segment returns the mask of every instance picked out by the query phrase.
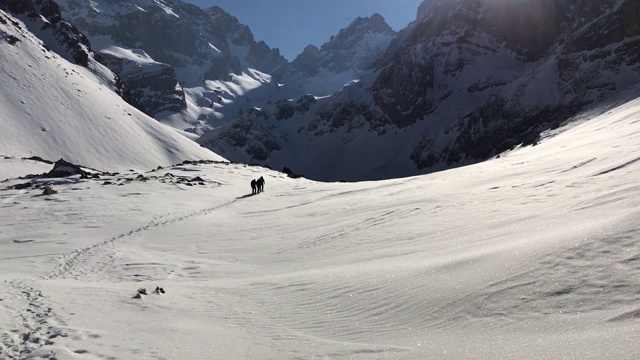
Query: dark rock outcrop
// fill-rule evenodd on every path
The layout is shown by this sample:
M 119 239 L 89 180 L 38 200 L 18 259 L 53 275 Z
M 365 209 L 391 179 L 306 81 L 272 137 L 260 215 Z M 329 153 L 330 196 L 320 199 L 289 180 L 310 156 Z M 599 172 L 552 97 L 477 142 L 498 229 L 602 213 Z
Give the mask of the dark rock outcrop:
M 42 194 L 43 195 L 50 196 L 48 195 L 53 195 L 58 193 L 59 192 L 53 189 L 49 186 L 45 186 L 43 191 Z
M 45 33 L 54 38 L 55 42 L 46 44 L 51 50 L 68 59 L 78 64 L 86 67 L 91 53 L 91 47 L 87 38 L 74 26 L 63 20 L 58 4 L 51 0 L 0 0 L 0 5 L 5 6 L 8 10 L 16 15 L 23 16 L 29 20 L 27 24 L 32 32 L 39 34 Z
M 85 171 L 81 166 L 74 164 L 63 159 L 60 159 L 54 163 L 53 168 L 48 173 L 44 174 L 44 177 L 65 177 L 77 175 L 81 175 L 86 176 L 90 175 L 89 172 Z
M 179 112 L 186 108 L 185 94 L 178 82 L 173 68 L 166 64 L 156 62 L 142 63 L 119 57 L 104 52 L 100 54 L 100 61 L 112 70 L 126 85 L 130 92 L 132 97 L 139 100 L 141 108 L 148 114 L 152 116 L 162 111 L 175 112 Z

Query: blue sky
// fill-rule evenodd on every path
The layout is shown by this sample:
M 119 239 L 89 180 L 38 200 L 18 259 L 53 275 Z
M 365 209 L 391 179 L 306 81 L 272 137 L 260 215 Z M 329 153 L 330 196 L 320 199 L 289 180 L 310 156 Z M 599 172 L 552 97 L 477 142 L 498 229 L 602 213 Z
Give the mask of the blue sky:
M 216 5 L 238 18 L 240 22 L 249 26 L 257 40 L 263 40 L 271 47 L 277 47 L 288 60 L 293 60 L 309 43 L 319 46 L 328 41 L 331 36 L 337 34 L 339 30 L 346 27 L 357 17 L 368 17 L 375 13 L 381 14 L 392 28 L 397 31 L 403 28 L 410 22 L 415 20 L 417 9 L 422 0 L 183 0 L 205 8 Z

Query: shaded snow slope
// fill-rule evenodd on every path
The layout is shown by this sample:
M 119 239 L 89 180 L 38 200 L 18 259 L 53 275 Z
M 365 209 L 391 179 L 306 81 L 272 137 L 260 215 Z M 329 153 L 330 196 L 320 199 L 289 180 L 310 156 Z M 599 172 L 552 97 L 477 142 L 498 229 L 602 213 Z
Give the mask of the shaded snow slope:
M 405 359 L 634 359 L 640 357 L 637 333 L 640 310 L 640 201 L 637 180 L 640 175 L 640 100 L 636 100 L 543 138 L 537 146 L 519 149 L 487 162 L 418 177 L 359 183 L 319 183 L 240 164 L 183 164 L 143 174 L 132 173 L 95 180 L 72 178 L 47 180 L 59 193 L 40 197 L 40 189 L 11 189 L 25 180 L 9 180 L 0 185 L 0 281 L 0 358 L 45 358 L 290 359 L 294 358 Z M 250 196 L 249 181 L 261 176 L 266 177 L 265 193 Z M 149 295 L 134 297 L 141 286 Z M 158 285 L 167 291 L 163 294 L 152 293 Z M 196 181 L 189 186 L 182 177 Z
M 199 146 L 190 140 L 178 134 L 171 128 L 161 124 L 124 102 L 113 90 L 113 74 L 90 58 L 89 65 L 92 70 L 72 64 L 46 49 L 42 42 L 25 30 L 26 26 L 6 13 L 1 12 L 0 32 L 5 35 L 0 40 L 0 80 L 2 84 L 0 100 L 0 154 L 20 157 L 39 156 L 47 159 L 56 160 L 62 157 L 73 162 L 98 168 L 117 170 L 132 167 L 147 169 L 161 165 L 173 164 L 186 159 L 206 159 L 223 160 L 220 156 Z M 6 39 L 18 39 L 13 42 Z

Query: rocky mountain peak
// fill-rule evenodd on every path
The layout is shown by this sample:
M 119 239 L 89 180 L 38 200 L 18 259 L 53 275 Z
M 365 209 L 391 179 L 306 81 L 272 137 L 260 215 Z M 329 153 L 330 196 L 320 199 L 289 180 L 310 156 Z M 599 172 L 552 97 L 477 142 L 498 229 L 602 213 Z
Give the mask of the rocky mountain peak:
M 238 19 L 217 6 L 214 6 L 205 10 L 209 16 L 211 25 L 215 28 L 220 35 L 224 34 L 228 36 L 234 45 L 240 46 L 253 44 L 255 42 L 254 37 L 250 29 L 245 25 L 240 23 Z
M 310 44 L 306 46 L 301 55 L 308 56 L 319 56 L 320 50 L 318 47 L 312 44 Z
M 346 39 L 355 36 L 361 36 L 367 32 L 384 34 L 389 35 L 395 35 L 395 31 L 387 24 L 383 16 L 375 12 L 371 17 L 358 17 L 346 28 L 340 30 L 337 36 L 332 39 L 333 41 L 337 38 L 344 38 Z
M 317 71 L 316 64 L 319 59 L 320 54 L 320 50 L 316 45 L 309 44 L 304 48 L 303 52 L 296 57 L 291 64 L 292 64 L 293 68 L 306 73 L 312 73 Z
M 322 50 L 326 51 L 337 50 L 345 50 L 352 46 L 357 45 L 365 40 L 365 37 L 371 37 L 376 36 L 385 37 L 394 37 L 396 34 L 381 15 L 376 13 L 369 17 L 358 17 L 347 27 L 340 30 L 336 36 L 332 36 L 330 41 L 322 46 Z
M 383 54 L 396 34 L 380 14 L 374 14 L 370 17 L 358 17 L 347 27 L 340 30 L 338 34 L 331 37 L 329 41 L 318 48 L 312 45 L 307 46 L 304 50 L 292 63 L 293 72 L 302 72 L 311 77 L 323 69 L 333 73 L 341 73 L 348 70 L 362 70 L 371 68 L 373 62 Z
M 386 22 L 386 21 L 383 16 L 378 13 L 375 13 L 370 16 L 369 22 L 371 26 L 378 29 L 378 32 L 394 32 L 391 28 Z

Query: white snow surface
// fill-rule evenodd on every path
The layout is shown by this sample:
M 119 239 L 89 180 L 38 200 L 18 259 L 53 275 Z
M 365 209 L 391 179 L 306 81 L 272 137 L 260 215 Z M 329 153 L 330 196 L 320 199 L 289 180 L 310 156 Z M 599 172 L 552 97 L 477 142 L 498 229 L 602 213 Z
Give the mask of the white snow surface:
M 123 59 L 142 64 L 159 63 L 154 60 L 142 49 L 130 49 L 115 45 L 114 41 L 110 37 L 104 36 L 92 37 L 91 41 L 92 51 L 106 53 Z
M 291 178 L 264 168 L 220 163 L 175 166 L 144 174 L 148 181 L 126 181 L 137 176 L 136 172 L 97 180 L 72 178 L 43 180 L 59 193 L 43 197 L 41 189 L 11 189 L 25 179 L 9 179 L 0 183 L 0 358 L 126 359 L 640 359 L 640 230 L 640 100 L 636 100 L 546 136 L 537 146 L 519 149 L 487 162 L 428 175 L 375 182 L 323 183 Z M 15 176 L 18 159 L 0 160 L 0 179 Z M 265 192 L 251 196 L 249 181 L 261 176 L 266 179 Z M 203 178 L 194 187 L 177 183 L 178 176 Z M 33 164 L 24 162 L 24 174 L 33 170 Z M 140 287 L 146 288 L 149 295 L 135 296 Z M 163 294 L 152 293 L 158 285 L 167 291 Z M 11 161 L 11 170 L 6 173 L 5 161 Z
M 186 160 L 206 159 L 225 160 L 218 155 L 201 147 L 172 128 L 162 124 L 126 103 L 114 90 L 113 73 L 92 59 L 88 62 L 92 70 L 71 63 L 45 48 L 40 41 L 29 32 L 19 30 L 9 22 L 0 24 L 0 32 L 13 35 L 20 40 L 13 45 L 0 40 L 0 80 L 2 84 L 0 100 L 0 155 L 19 157 L 39 156 L 51 160 L 62 158 L 75 163 L 96 168 L 117 171 L 133 167 L 146 170 L 159 165 L 170 165 Z
M 253 103 L 264 103 L 270 100 L 274 100 L 289 94 L 281 92 L 277 83 L 273 82 L 271 76 L 254 69 L 246 68 L 241 75 L 229 74 L 229 81 L 213 80 L 206 80 L 202 85 L 184 88 L 186 99 L 187 109 L 179 113 L 164 112 L 156 115 L 159 121 L 169 126 L 201 135 L 203 131 L 208 130 L 226 123 L 241 111 L 251 108 Z M 188 71 L 188 69 L 182 69 L 181 71 Z

